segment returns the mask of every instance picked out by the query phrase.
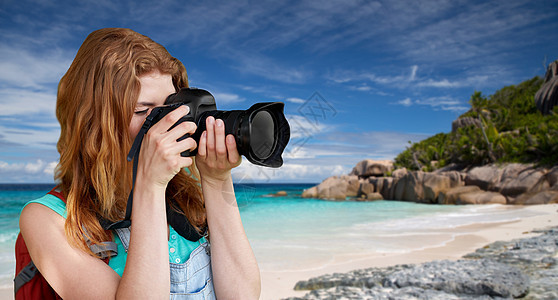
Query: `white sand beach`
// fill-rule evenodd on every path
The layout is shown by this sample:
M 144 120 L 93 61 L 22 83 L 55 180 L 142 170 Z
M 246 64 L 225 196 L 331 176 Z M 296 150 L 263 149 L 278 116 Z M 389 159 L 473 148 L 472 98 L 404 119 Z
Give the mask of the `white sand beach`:
M 293 291 L 296 282 L 325 274 L 339 272 L 347 272 L 352 270 L 373 267 L 383 267 L 400 264 L 413 263 L 420 263 L 434 260 L 449 259 L 458 259 L 462 256 L 488 244 L 500 240 L 510 240 L 534 235 L 531 230 L 553 226 L 558 226 L 558 204 L 517 207 L 502 207 L 502 209 L 512 209 L 519 216 L 517 220 L 497 223 L 481 223 L 463 226 L 451 229 L 455 235 L 455 239 L 442 246 L 436 246 L 406 253 L 378 253 L 374 255 L 359 255 L 358 251 L 353 252 L 348 248 L 346 255 L 339 256 L 318 268 L 311 268 L 301 264 L 297 270 L 277 271 L 261 269 L 262 280 L 262 295 L 260 299 L 268 300 L 277 299 L 293 296 L 302 296 L 309 291 Z M 436 236 L 421 236 L 421 241 L 425 247 L 436 243 L 428 239 Z M 526 211 L 530 216 L 524 217 Z M 407 241 L 411 243 L 416 241 Z
M 14 299 L 13 290 L 14 289 L 0 289 L 0 299 L 4 300 L 4 299 L 8 300 L 9 299 Z

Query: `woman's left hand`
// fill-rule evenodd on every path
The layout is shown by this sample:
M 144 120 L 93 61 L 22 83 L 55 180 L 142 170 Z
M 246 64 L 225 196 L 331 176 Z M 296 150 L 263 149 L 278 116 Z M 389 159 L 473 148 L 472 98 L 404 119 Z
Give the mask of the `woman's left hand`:
M 241 158 L 236 147 L 235 137 L 231 134 L 225 136 L 225 127 L 224 122 L 220 119 L 216 120 L 211 116 L 206 119 L 206 130 L 202 134 L 198 146 L 198 152 L 196 156 L 196 165 L 203 180 L 215 182 L 221 182 L 230 178 L 230 170 L 241 164 Z

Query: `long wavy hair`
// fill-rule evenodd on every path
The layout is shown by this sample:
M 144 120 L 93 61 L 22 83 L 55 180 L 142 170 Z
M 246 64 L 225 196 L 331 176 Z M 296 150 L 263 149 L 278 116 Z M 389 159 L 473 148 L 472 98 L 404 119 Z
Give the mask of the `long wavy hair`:
M 112 239 L 111 234 L 103 229 L 99 222 L 99 217 L 112 221 L 123 219 L 129 192 L 132 186 L 132 165 L 125 160 L 131 145 L 131 137 L 128 129 L 138 97 L 140 89 L 139 76 L 157 70 L 162 73 L 171 75 L 175 90 L 189 86 L 185 67 L 179 60 L 171 56 L 165 48 L 147 37 L 129 29 L 107 28 L 92 32 L 84 41 L 70 67 L 59 83 L 56 107 L 56 114 L 61 126 L 61 134 L 57 146 L 60 157 L 60 161 L 56 169 L 55 178 L 66 199 L 67 217 L 65 224 L 65 232 L 69 243 L 93 255 L 87 244 L 87 240 L 96 244 Z M 191 223 L 198 229 L 206 226 L 205 207 L 198 179 L 183 170 L 169 182 L 166 194 L 167 199 L 174 198 Z M 195 164 L 189 169 L 196 170 Z

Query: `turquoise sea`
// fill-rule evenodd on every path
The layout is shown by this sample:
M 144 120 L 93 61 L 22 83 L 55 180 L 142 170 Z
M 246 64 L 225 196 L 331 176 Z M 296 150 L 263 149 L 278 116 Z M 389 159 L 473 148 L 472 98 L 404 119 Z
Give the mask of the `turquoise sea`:
M 375 253 L 400 253 L 442 245 L 454 239 L 456 234 L 453 228 L 475 223 L 485 223 L 511 221 L 518 218 L 517 211 L 497 205 L 473 206 L 451 206 L 429 205 L 395 201 L 355 202 L 357 201 L 338 202 L 300 198 L 302 190 L 314 184 L 237 184 L 235 189 L 245 229 L 262 271 L 282 271 L 318 268 L 349 253 L 363 255 Z M 22 207 L 28 201 L 40 197 L 50 190 L 52 185 L 0 185 L 0 288 L 11 288 L 15 263 L 14 246 L 18 231 L 18 217 Z M 270 195 L 279 191 L 287 191 L 287 197 L 274 197 Z

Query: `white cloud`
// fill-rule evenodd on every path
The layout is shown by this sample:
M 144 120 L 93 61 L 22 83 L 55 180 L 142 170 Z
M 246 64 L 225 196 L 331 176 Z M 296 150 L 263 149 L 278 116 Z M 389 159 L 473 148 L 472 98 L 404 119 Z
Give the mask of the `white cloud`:
M 430 106 L 436 109 L 440 109 L 450 111 L 463 112 L 469 109 L 469 107 L 465 105 L 462 101 L 449 97 L 431 97 L 421 100 L 416 100 L 416 104 Z
M 407 107 L 411 106 L 413 103 L 411 99 L 409 98 L 405 98 L 405 99 L 398 101 L 397 104 L 400 104 Z
M 344 166 L 339 164 L 321 165 L 313 165 L 292 163 L 287 160 L 282 167 L 276 169 L 253 165 L 245 160 L 238 168 L 234 169 L 232 173 L 235 184 L 247 184 L 260 182 L 276 182 L 280 181 L 285 182 L 318 182 L 330 176 L 348 174 L 352 168 L 352 166 Z
M 211 1 L 185 6 L 181 9 L 173 2 L 164 2 L 155 7 L 138 11 L 138 17 L 153 20 L 153 25 L 168 28 L 174 28 L 178 25 L 185 29 L 180 32 L 182 38 L 212 46 L 222 53 L 234 48 L 254 49 L 254 53 L 260 53 L 266 50 L 279 48 L 297 43 L 301 43 L 315 51 L 336 48 L 345 46 L 349 47 L 355 43 L 367 39 L 367 35 L 361 34 L 370 32 L 369 20 L 376 20 L 382 5 L 378 2 L 333 0 L 325 2 L 298 1 L 274 2 L 268 2 L 255 5 L 249 2 L 222 2 L 217 5 Z M 207 18 L 207 11 L 211 11 L 212 18 Z
M 318 182 L 330 176 L 348 174 L 356 163 L 364 159 L 393 160 L 397 154 L 403 151 L 408 144 L 408 141 L 417 142 L 429 136 L 425 134 L 402 133 L 392 132 L 369 132 L 357 133 L 335 132 L 327 132 L 319 136 L 321 140 L 313 139 L 302 145 L 295 145 L 289 144 L 283 155 L 284 165 L 278 169 L 269 168 L 253 165 L 244 159 L 240 167 L 233 170 L 233 175 L 236 183 L 267 182 L 277 181 L 308 182 Z M 290 141 L 296 142 L 296 139 Z
M 330 176 L 348 174 L 356 164 L 363 159 L 392 160 L 408 146 L 408 141 L 417 142 L 430 136 L 423 134 L 388 132 L 372 132 L 352 133 L 332 131 L 325 131 L 318 136 L 307 141 L 301 145 L 295 144 L 300 138 L 291 139 L 282 156 L 284 162 L 283 166 L 277 169 L 253 165 L 244 158 L 242 164 L 232 171 L 236 184 L 256 182 L 319 182 Z
M 25 48 L 18 45 L 4 44 L 0 46 L 0 82 L 9 86 L 23 88 L 43 89 L 45 84 L 56 84 L 69 67 L 73 58 L 71 55 L 64 51 L 53 49 L 48 49 L 44 52 L 34 53 Z
M 35 174 L 39 173 L 44 170 L 45 164 L 42 160 L 38 160 L 34 163 L 31 162 L 26 164 L 25 165 L 24 171 L 28 173 Z
M 402 100 L 395 102 L 394 104 L 403 106 L 408 107 L 416 105 L 428 106 L 436 110 L 440 110 L 458 112 L 463 112 L 469 109 L 467 105 L 461 101 L 448 96 L 441 96 L 439 97 L 429 97 L 421 99 L 413 100 L 410 98 L 406 98 Z
M 50 175 L 54 175 L 55 170 L 58 164 L 57 162 L 49 162 L 45 168 L 44 168 L 43 172 L 46 174 Z
M 245 100 L 246 99 L 236 94 L 215 92 L 217 93 L 213 93 L 216 101 L 216 103 L 223 104 L 228 104 L 244 102 Z
M 339 71 L 333 75 L 327 75 L 327 79 L 341 85 L 350 90 L 372 91 L 381 96 L 389 97 L 394 95 L 383 92 L 376 92 L 382 89 L 395 89 L 403 92 L 403 99 L 394 101 L 390 103 L 407 107 L 415 105 L 429 106 L 435 110 L 442 110 L 456 112 L 465 112 L 470 107 L 462 100 L 456 99 L 456 96 L 440 96 L 436 97 L 420 95 L 429 93 L 428 89 L 442 89 L 447 90 L 447 93 L 451 93 L 453 89 L 470 87 L 477 89 L 483 87 L 492 86 L 495 80 L 502 82 L 509 82 L 509 79 L 504 79 L 505 70 L 497 66 L 488 66 L 478 69 L 468 71 L 461 75 L 458 80 L 428 78 L 418 75 L 419 66 L 412 65 L 408 76 L 402 72 L 401 75 L 379 75 L 369 72 Z M 410 97 L 404 97 L 412 92 L 414 98 L 419 98 L 414 100 Z
M 353 86 L 348 86 L 347 88 L 350 90 L 362 92 L 369 92 L 373 90 L 373 88 L 367 84 L 365 83 L 361 83 L 361 84 Z
M 449 1 L 424 1 L 419 4 L 401 3 L 387 18 L 384 22 L 391 20 L 390 27 L 391 33 L 384 42 L 397 55 L 408 60 L 429 64 L 465 64 L 478 67 L 488 64 L 494 65 L 500 63 L 505 65 L 510 58 L 509 50 L 521 45 L 530 45 L 534 39 L 532 29 L 536 26 L 541 29 L 536 32 L 551 32 L 556 23 L 549 20 L 556 19 L 556 11 L 527 1 L 506 1 L 506 2 L 494 1 L 466 4 Z M 518 59 L 522 58 L 518 54 L 510 54 Z M 549 31 L 542 29 L 547 27 Z
M 7 43 L 0 45 L 0 130 L 2 134 L 1 141 L 10 145 L 7 149 L 2 149 L 2 154 L 12 153 L 18 151 L 27 153 L 42 151 L 46 149 L 55 151 L 54 145 L 59 135 L 59 126 L 55 117 L 56 87 L 59 80 L 70 64 L 71 56 L 68 52 L 48 47 L 42 51 L 32 51 L 38 46 L 25 39 L 21 41 L 16 40 L 12 43 Z M 35 163 L 31 163 L 27 166 L 27 170 L 35 170 L 42 167 Z M 18 150 L 10 149 L 17 144 Z M 8 40 L 14 38 L 8 36 Z
M 55 150 L 55 146 L 60 134 L 60 128 L 58 123 L 52 122 L 53 123 L 47 122 L 42 123 L 40 122 L 34 121 L 30 118 L 28 122 L 22 122 L 10 121 L 6 122 L 7 119 L 3 118 L 3 123 L 11 123 L 9 124 L 0 124 L 0 132 L 2 132 L 2 140 L 11 144 L 24 146 L 30 149 L 40 150 L 44 149 Z M 8 149 L 2 149 L 2 153 Z
M 491 72 L 490 75 L 475 73 L 468 74 L 462 79 L 458 81 L 451 81 L 447 79 L 438 79 L 422 77 L 417 75 L 418 71 L 418 65 L 413 65 L 408 75 L 403 72 L 399 75 L 387 75 L 383 74 L 379 75 L 371 72 L 339 71 L 334 75 L 328 75 L 327 79 L 339 84 L 348 83 L 359 83 L 356 87 L 353 84 L 348 86 L 349 89 L 354 90 L 368 91 L 372 89 L 368 84 L 369 83 L 381 86 L 392 87 L 407 90 L 411 88 L 454 88 L 470 86 L 477 86 L 481 83 L 485 83 L 490 78 L 495 77 L 502 73 L 497 73 Z
M 370 83 L 383 86 L 387 86 L 401 88 L 407 88 L 412 85 L 412 82 L 422 79 L 417 77 L 418 67 L 417 65 L 412 65 L 408 74 L 403 71 L 400 75 L 382 74 L 380 75 L 376 73 L 365 71 L 352 71 L 342 70 L 326 76 L 326 79 L 340 84 L 345 83 L 360 83 L 356 86 L 349 86 L 348 88 L 352 90 L 369 91 L 373 89 L 372 87 L 368 85 Z
M 338 153 L 339 157 L 345 155 L 355 157 L 370 157 L 374 159 L 392 159 L 398 154 L 403 151 L 408 144 L 408 141 L 417 142 L 430 136 L 430 134 L 406 132 L 376 131 L 370 131 L 366 132 L 351 133 L 345 132 L 330 132 L 327 136 L 321 137 L 324 141 L 331 143 L 326 146 L 320 145 L 313 145 L 309 151 L 317 151 L 317 148 L 326 149 L 332 153 Z
M 321 123 L 317 123 L 309 119 L 302 115 L 285 115 L 288 121 L 290 126 L 291 135 L 291 139 L 306 138 L 322 133 L 333 130 L 333 126 L 322 122 Z
M 408 82 L 409 79 L 410 78 L 404 75 L 392 76 L 381 76 L 371 73 L 362 73 L 362 78 L 374 83 L 384 85 L 400 85 L 404 83 Z
M 307 100 L 299 98 L 293 97 L 289 97 L 291 98 L 286 98 L 286 101 L 297 104 L 301 104 L 306 102 Z
M 50 115 L 54 121 L 55 117 L 56 91 L 38 91 L 21 88 L 5 88 L 0 90 L 0 116 L 22 116 L 45 115 Z
M 372 90 L 372 88 L 366 85 L 361 85 L 363 86 L 356 87 L 356 90 L 361 91 L 368 91 Z
M 51 162 L 47 163 L 40 159 L 33 162 L 21 163 L 11 163 L 3 161 L 0 161 L 0 174 L 12 174 L 17 173 L 30 174 L 35 175 L 43 173 L 49 174 L 53 174 L 54 167 L 57 165 L 57 162 Z
M 418 87 L 424 87 L 445 88 L 450 88 L 461 87 L 467 84 L 465 83 L 467 82 L 450 82 L 449 80 L 445 79 L 439 80 L 427 79 L 423 81 L 422 81 L 417 84 Z
M 414 81 L 416 77 L 416 72 L 417 74 L 418 67 L 417 65 L 413 65 L 411 68 L 411 72 L 410 79 L 408 80 L 413 81 Z

